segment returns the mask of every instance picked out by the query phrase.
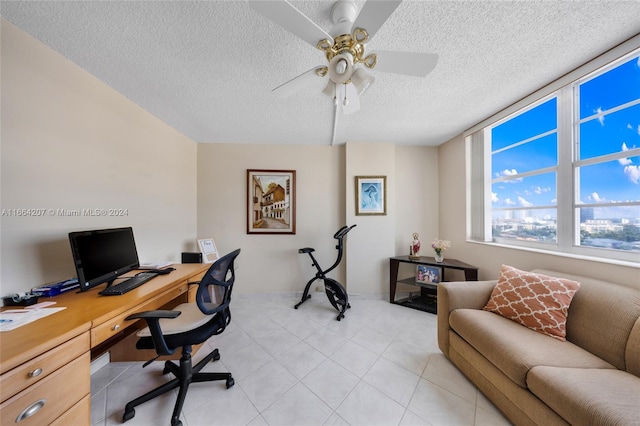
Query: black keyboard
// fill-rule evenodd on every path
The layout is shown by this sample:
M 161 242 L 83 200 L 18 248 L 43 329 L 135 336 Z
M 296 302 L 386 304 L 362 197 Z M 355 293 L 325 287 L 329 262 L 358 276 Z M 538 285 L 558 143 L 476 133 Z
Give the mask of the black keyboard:
M 140 286 L 150 280 L 159 275 L 158 273 L 154 272 L 141 272 L 135 276 L 125 280 L 117 284 L 109 286 L 98 294 L 105 295 L 121 295 L 126 293 Z

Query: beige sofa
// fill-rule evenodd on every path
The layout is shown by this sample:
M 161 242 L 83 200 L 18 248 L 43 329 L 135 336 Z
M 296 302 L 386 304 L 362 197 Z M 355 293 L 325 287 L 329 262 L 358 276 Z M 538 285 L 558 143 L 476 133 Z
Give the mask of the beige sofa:
M 494 313 L 483 310 L 497 281 L 463 282 L 446 282 L 439 284 L 437 294 L 438 314 L 438 344 L 444 354 L 516 425 L 640 425 L 640 290 L 584 277 L 537 269 L 535 272 L 577 281 L 582 284 L 570 304 L 567 320 L 567 341 L 563 342 L 534 331 Z

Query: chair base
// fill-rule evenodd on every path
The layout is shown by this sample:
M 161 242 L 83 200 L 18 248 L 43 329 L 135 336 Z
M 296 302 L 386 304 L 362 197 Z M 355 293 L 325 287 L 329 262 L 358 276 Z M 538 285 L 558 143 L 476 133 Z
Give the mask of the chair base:
M 216 349 L 209 354 L 194 366 L 192 366 L 191 347 L 184 347 L 182 351 L 182 355 L 179 366 L 171 361 L 166 361 L 162 374 L 172 373 L 176 378 L 150 391 L 126 404 L 123 416 L 123 423 L 129 420 L 135 416 L 135 407 L 154 398 L 174 389 L 179 388 L 177 399 L 174 408 L 171 421 L 171 426 L 181 426 L 182 423 L 179 419 L 187 392 L 188 388 L 191 383 L 197 382 L 216 381 L 225 380 L 227 389 L 234 385 L 234 380 L 231 373 L 200 373 L 200 370 L 211 361 L 216 361 L 220 359 L 219 351 Z

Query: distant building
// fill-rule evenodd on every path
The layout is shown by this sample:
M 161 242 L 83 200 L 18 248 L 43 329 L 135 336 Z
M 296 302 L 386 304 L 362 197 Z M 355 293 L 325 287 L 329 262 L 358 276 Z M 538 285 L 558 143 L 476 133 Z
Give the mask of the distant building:
M 584 223 L 589 220 L 593 220 L 594 218 L 594 208 L 590 208 L 586 207 L 588 208 L 580 208 L 580 223 Z

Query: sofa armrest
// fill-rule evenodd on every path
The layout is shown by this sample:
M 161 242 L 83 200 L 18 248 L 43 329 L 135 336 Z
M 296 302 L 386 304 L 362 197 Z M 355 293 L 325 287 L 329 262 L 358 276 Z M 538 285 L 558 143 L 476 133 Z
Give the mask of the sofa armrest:
M 441 351 L 448 357 L 449 355 L 449 316 L 452 311 L 456 309 L 481 309 L 485 306 L 489 299 L 492 291 L 497 283 L 497 279 L 488 281 L 443 282 L 437 285 L 437 312 L 438 334 L 438 344 Z

